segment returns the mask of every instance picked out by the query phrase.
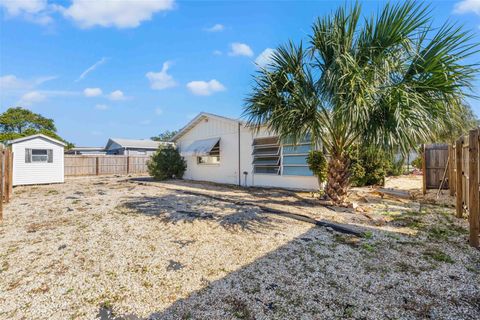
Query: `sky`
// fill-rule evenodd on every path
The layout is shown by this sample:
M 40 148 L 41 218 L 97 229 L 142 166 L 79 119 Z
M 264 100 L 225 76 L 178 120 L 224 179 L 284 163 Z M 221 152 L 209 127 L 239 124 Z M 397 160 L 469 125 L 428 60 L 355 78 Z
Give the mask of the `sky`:
M 55 120 L 59 135 L 78 146 L 104 146 L 109 137 L 145 139 L 167 130 L 179 129 L 201 111 L 232 117 L 241 117 L 245 99 L 253 84 L 253 77 L 259 65 L 266 64 L 274 48 L 289 41 L 307 40 L 313 23 L 317 17 L 330 13 L 346 1 L 229 1 L 121 0 L 117 1 L 89 0 L 55 1 L 47 0 L 0 0 L 0 113 L 13 106 L 21 106 Z M 438 26 L 448 20 L 462 24 L 477 35 L 480 43 L 480 0 L 430 1 L 434 26 Z M 364 15 L 370 15 L 379 9 L 386 1 L 361 1 Z M 480 102 L 470 99 L 473 110 L 480 117 Z M 475 91 L 480 92 L 480 82 L 477 78 Z M 469 61 L 480 62 L 479 54 Z

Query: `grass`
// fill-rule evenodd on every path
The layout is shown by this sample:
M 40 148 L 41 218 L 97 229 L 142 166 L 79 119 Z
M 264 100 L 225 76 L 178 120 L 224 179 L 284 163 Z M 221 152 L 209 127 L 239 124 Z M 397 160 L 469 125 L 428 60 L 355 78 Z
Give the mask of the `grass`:
M 431 248 L 426 250 L 423 254 L 426 258 L 431 259 L 435 261 L 453 264 L 455 262 L 450 256 L 439 249 L 435 248 Z

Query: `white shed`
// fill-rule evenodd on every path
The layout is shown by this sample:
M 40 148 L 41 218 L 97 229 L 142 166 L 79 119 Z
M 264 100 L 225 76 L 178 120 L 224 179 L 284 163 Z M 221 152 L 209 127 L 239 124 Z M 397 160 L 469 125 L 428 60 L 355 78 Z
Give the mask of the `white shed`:
M 37 134 L 31 136 L 20 138 L 9 142 L 13 153 L 13 186 L 39 184 L 60 183 L 64 183 L 64 151 L 65 143 L 41 134 Z

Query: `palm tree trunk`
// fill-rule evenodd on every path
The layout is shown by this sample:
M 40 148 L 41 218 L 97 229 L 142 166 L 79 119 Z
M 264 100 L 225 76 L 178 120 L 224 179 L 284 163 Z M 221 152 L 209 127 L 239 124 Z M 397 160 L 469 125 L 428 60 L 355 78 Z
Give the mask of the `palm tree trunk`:
M 350 175 L 349 171 L 350 161 L 348 156 L 342 154 L 334 153 L 331 157 L 329 161 L 328 166 L 326 192 L 327 196 L 337 205 L 345 204 L 348 190 L 350 183 Z

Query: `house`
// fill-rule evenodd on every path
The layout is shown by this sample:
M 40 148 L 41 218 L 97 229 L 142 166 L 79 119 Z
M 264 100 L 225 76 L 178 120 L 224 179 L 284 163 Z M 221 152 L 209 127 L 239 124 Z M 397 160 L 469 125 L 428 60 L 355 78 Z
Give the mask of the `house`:
M 151 155 L 158 149 L 160 145 L 171 144 L 167 142 L 162 142 L 150 140 L 138 140 L 128 139 L 114 138 L 110 138 L 107 143 L 105 150 L 108 155 Z
M 96 155 L 94 156 L 101 155 L 106 155 L 107 151 L 104 147 L 75 147 L 65 151 L 65 154 L 74 155 Z
M 13 140 L 8 143 L 12 150 L 13 154 L 13 186 L 37 184 L 64 183 L 64 151 L 65 143 L 41 134 L 34 135 Z
M 313 145 L 307 140 L 295 146 L 279 139 L 276 135 L 264 129 L 257 131 L 247 125 L 242 121 L 221 116 L 202 112 L 181 129 L 172 139 L 187 163 L 187 168 L 183 178 L 194 180 L 207 181 L 245 186 L 282 187 L 280 188 L 318 190 L 318 181 L 308 167 L 306 158 Z

